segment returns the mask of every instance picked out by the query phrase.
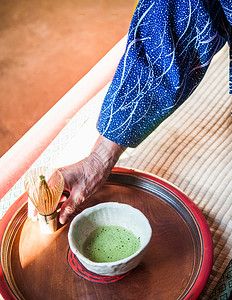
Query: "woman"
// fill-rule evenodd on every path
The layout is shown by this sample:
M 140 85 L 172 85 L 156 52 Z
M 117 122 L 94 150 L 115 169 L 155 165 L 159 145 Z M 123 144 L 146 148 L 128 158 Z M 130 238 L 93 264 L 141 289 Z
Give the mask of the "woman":
M 69 190 L 70 196 L 61 207 L 60 222 L 64 224 L 72 213 L 76 210 L 79 204 L 87 199 L 104 183 L 114 165 L 127 147 L 136 147 L 188 98 L 201 81 L 214 55 L 228 42 L 230 46 L 232 18 L 232 1 L 220 0 L 221 1 L 185 0 L 140 0 L 134 13 L 129 30 L 126 50 L 120 62 L 112 82 L 103 103 L 97 125 L 98 130 L 100 135 L 90 155 L 83 160 L 74 164 L 60 169 L 65 180 L 65 189 Z M 232 78 L 230 73 L 230 93 L 232 93 Z

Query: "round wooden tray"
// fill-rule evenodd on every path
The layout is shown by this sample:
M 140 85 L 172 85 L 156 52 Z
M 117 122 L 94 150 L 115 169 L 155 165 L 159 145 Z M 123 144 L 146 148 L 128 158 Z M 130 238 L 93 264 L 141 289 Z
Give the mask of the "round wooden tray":
M 101 202 L 115 201 L 129 204 L 141 210 L 149 220 L 153 231 L 150 245 L 146 256 L 138 267 L 132 273 L 121 280 L 110 284 L 95 283 L 85 280 L 74 273 L 67 262 L 67 253 L 69 248 L 67 236 L 69 224 L 61 227 L 53 235 L 43 235 L 39 230 L 38 222 L 34 223 L 27 218 L 27 198 L 24 193 L 11 207 L 2 219 L 0 226 L 1 257 L 0 280 L 0 291 L 5 299 L 50 300 L 67 299 L 183 299 L 197 299 L 207 280 L 211 269 L 213 253 L 210 231 L 202 214 L 193 202 L 176 187 L 165 181 L 150 174 L 122 168 L 114 168 L 106 184 L 79 209 L 83 209 Z

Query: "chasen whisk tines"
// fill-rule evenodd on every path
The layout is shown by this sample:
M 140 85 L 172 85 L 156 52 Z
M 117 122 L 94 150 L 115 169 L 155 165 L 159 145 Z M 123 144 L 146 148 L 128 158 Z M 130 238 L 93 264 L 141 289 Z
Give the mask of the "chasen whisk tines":
M 24 183 L 25 189 L 31 201 L 35 207 L 38 211 L 39 215 L 40 228 L 42 232 L 47 233 L 51 233 L 57 230 L 57 214 L 56 210 L 61 196 L 64 188 L 64 180 L 61 173 L 57 170 L 54 170 L 48 167 L 39 167 L 31 170 L 27 172 L 25 176 Z

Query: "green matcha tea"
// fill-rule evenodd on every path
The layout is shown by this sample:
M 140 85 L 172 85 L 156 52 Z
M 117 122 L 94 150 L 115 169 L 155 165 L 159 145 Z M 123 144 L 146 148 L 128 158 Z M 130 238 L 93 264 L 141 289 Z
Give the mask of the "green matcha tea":
M 140 239 L 135 236 L 132 232 L 120 226 L 100 226 L 92 232 L 86 240 L 83 245 L 83 255 L 92 261 L 97 262 L 112 262 L 123 259 L 135 253 L 141 246 Z

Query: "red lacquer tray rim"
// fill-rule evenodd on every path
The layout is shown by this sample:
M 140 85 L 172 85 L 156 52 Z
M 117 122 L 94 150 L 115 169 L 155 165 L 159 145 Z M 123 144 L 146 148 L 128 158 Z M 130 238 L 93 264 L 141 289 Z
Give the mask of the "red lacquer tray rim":
M 203 289 L 207 281 L 211 271 L 213 260 L 213 247 L 211 234 L 207 223 L 202 213 L 195 203 L 185 194 L 181 190 L 171 183 L 157 176 L 150 173 L 134 169 L 122 167 L 114 167 L 111 173 L 116 173 L 132 175 L 136 176 L 153 181 L 157 183 L 165 188 L 180 198 L 182 202 L 186 205 L 193 215 L 200 228 L 204 247 L 203 260 L 202 259 L 201 269 L 197 278 L 193 286 L 189 292 L 184 299 L 195 299 L 199 296 Z M 12 204 L 5 214 L 0 222 L 0 249 L 1 249 L 5 231 L 9 223 L 13 217 L 16 212 L 25 204 L 28 198 L 25 192 Z M 11 300 L 16 298 L 12 292 L 4 276 L 1 264 L 0 265 L 0 293 L 5 300 Z
M 147 172 L 134 169 L 116 167 L 112 170 L 115 172 L 124 173 L 144 178 L 149 180 L 154 181 L 167 189 L 174 194 L 180 198 L 183 203 L 187 206 L 194 216 L 198 224 L 201 231 L 204 248 L 203 258 L 200 272 L 192 288 L 189 292 L 184 299 L 197 299 L 204 287 L 209 277 L 212 268 L 213 260 L 213 244 L 210 230 L 205 218 L 203 214 L 196 204 L 182 191 L 177 187 L 173 184 L 164 179 L 157 176 L 153 174 Z

